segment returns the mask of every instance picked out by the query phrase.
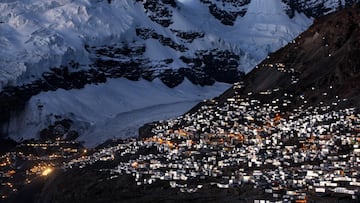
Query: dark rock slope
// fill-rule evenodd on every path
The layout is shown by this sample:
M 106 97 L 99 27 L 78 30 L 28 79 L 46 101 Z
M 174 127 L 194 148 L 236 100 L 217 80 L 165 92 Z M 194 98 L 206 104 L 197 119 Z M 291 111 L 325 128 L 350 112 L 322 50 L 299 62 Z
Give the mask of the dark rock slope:
M 317 103 L 323 101 L 334 101 L 339 98 L 343 98 L 350 99 L 353 105 L 359 106 L 360 102 L 360 30 L 360 9 L 358 5 L 329 15 L 318 18 L 310 28 L 299 36 L 291 43 L 278 51 L 272 54 L 260 64 L 250 73 L 244 79 L 246 84 L 245 91 L 257 93 L 263 91 L 278 88 L 293 92 L 297 95 L 302 95 L 312 103 Z

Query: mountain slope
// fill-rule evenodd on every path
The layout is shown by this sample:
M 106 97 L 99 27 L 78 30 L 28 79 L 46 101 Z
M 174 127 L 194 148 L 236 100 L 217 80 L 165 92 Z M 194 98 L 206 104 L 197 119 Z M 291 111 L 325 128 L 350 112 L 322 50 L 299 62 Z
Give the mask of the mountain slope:
M 358 202 L 359 196 L 352 196 L 360 188 L 349 180 L 359 181 L 358 173 L 347 172 L 358 168 L 358 152 L 360 117 L 359 111 L 354 108 L 360 104 L 359 67 L 360 7 L 347 9 L 317 19 L 313 25 L 290 44 L 272 54 L 255 69 L 245 76 L 243 81 L 236 84 L 218 98 L 205 101 L 189 112 L 179 117 L 150 124 L 141 129 L 142 133 L 138 140 L 120 141 L 100 148 L 104 155 L 119 152 L 120 156 L 107 162 L 101 162 L 79 169 L 69 170 L 53 179 L 42 191 L 41 202 L 56 200 L 60 202 L 79 201 L 90 201 L 94 196 L 105 201 L 117 200 L 127 202 L 166 200 L 172 202 L 192 201 L 197 202 L 221 202 L 225 200 L 230 202 L 281 201 L 348 202 Z M 318 192 L 319 182 L 333 183 L 321 186 L 326 192 Z M 339 163 L 343 163 L 342 170 L 346 171 L 339 175 L 335 169 L 339 167 Z M 92 173 L 96 167 L 101 169 L 102 175 Z M 333 184 L 341 184 L 342 190 L 334 190 Z M 341 180 L 336 177 L 344 177 L 350 181 Z M 63 185 L 72 185 L 72 187 L 63 189 Z M 95 187 L 87 187 L 92 183 L 96 183 Z M 131 158 L 126 158 L 127 149 Z M 296 191 L 291 196 L 289 191 Z M 79 181 L 73 183 L 74 178 Z
M 235 78 L 219 79 L 224 82 L 233 82 L 237 79 L 240 72 L 248 72 L 270 52 L 274 51 L 283 46 L 312 23 L 307 18 L 297 13 L 304 13 L 309 17 L 316 17 L 351 4 L 352 0 L 343 1 L 339 3 L 333 0 L 319 2 L 298 0 L 294 1 L 278 0 L 261 1 L 253 0 L 230 1 L 198 0 L 187 0 L 141 1 L 137 0 L 115 1 L 92 0 L 80 1 L 59 1 L 55 0 L 46 2 L 35 0 L 24 1 L 8 0 L 0 3 L 0 25 L 1 53 L 0 62 L 1 72 L 0 76 L 1 88 L 8 86 L 15 86 L 32 83 L 38 79 L 43 79 L 43 72 L 57 73 L 50 69 L 67 67 L 71 72 L 92 68 L 110 74 L 117 73 L 116 77 L 124 76 L 134 80 L 143 77 L 151 80 L 156 77 L 161 77 L 169 68 L 174 72 L 170 75 L 178 74 L 186 77 L 194 83 L 210 84 L 215 80 L 220 81 L 216 77 L 213 70 L 216 63 L 205 64 L 193 63 L 209 56 L 218 56 L 220 61 L 230 64 L 220 71 L 229 71 L 233 76 L 236 71 Z M 272 26 L 257 28 L 257 32 L 250 32 L 255 30 L 249 27 L 253 21 L 264 21 Z M 279 22 L 278 14 L 284 15 L 285 11 L 292 19 L 282 18 L 279 29 L 274 29 Z M 222 57 L 224 50 L 239 57 L 231 57 L 232 61 L 227 61 L 228 55 Z M 175 86 L 180 84 L 182 80 L 178 79 L 174 84 L 164 81 L 168 86 Z M 211 82 L 197 79 L 202 77 Z M 248 8 L 252 14 L 247 14 Z
M 8 0 L 0 3 L 0 33 L 1 47 L 0 68 L 1 72 L 0 115 L 3 136 L 9 136 L 17 140 L 39 136 L 41 130 L 61 119 L 72 119 L 84 139 L 94 132 L 106 132 L 100 142 L 107 138 L 120 137 L 135 131 L 135 127 L 152 120 L 144 120 L 143 117 L 158 119 L 162 116 L 138 115 L 139 110 L 147 112 L 155 106 L 169 106 L 183 102 L 172 115 L 180 115 L 195 102 L 214 96 L 229 86 L 217 82 L 233 83 L 238 81 L 258 63 L 268 55 L 286 44 L 311 24 L 311 17 L 335 10 L 337 6 L 326 1 L 324 5 L 328 10 L 316 10 L 318 4 L 302 4 L 298 2 L 294 11 L 290 16 L 287 9 L 294 7 L 279 0 L 244 0 L 240 1 L 188 0 L 168 0 L 156 1 L 124 0 L 102 1 L 98 0 L 72 1 L 45 1 L 32 0 L 24 1 Z M 157 99 L 129 107 L 120 105 L 131 103 L 134 95 L 125 93 L 130 89 L 141 98 L 151 92 Z M 124 113 L 131 115 L 132 110 L 138 117 L 127 125 L 115 128 L 117 121 L 121 124 Z M 108 107 L 104 112 L 111 111 L 112 116 L 100 116 L 94 121 L 100 105 Z M 164 87 L 158 88 L 159 80 L 167 86 L 173 88 L 180 85 L 181 92 L 165 90 L 166 94 L 162 94 Z M 313 11 L 308 17 L 298 12 L 304 12 L 304 8 Z M 109 91 L 114 80 L 119 91 Z M 112 92 L 108 94 L 102 94 L 102 100 L 97 97 L 97 92 Z M 122 77 L 137 82 L 133 83 L 123 82 Z M 60 102 L 51 99 L 56 94 Z M 114 123 L 111 127 L 105 127 L 105 123 Z M 114 129 L 115 136 L 106 128 Z M 175 101 L 170 95 L 180 97 Z M 203 88 L 197 86 L 215 85 Z M 171 116 L 165 112 L 164 118 Z M 183 85 L 190 89 L 181 89 Z M 202 91 L 213 92 L 203 94 Z M 136 122 L 137 118 L 143 123 Z M 135 87 L 143 89 L 138 91 Z M 137 84 L 149 84 L 145 86 Z
M 312 109 L 321 108 L 325 112 L 330 109 L 335 110 L 347 108 L 355 109 L 358 113 L 360 106 L 360 61 L 359 57 L 360 45 L 360 4 L 316 19 L 313 25 L 287 45 L 279 50 L 271 54 L 244 77 L 242 81 L 235 84 L 221 95 L 213 100 L 204 101 L 193 108 L 190 113 L 176 119 L 180 124 L 180 129 L 188 124 L 188 122 L 181 122 L 189 118 L 203 118 L 197 115 L 204 113 L 208 116 L 213 117 L 205 112 L 210 108 L 216 116 L 220 114 L 216 111 L 225 111 L 229 108 L 233 110 L 244 111 L 240 117 L 244 119 L 250 113 L 246 111 L 248 105 L 253 102 L 254 107 L 258 112 L 261 106 L 272 106 L 273 118 L 277 113 L 285 115 L 295 109 L 300 112 L 307 108 Z M 153 135 L 154 122 L 140 128 L 140 138 Z M 218 118 L 213 121 L 218 124 L 222 119 Z M 217 128 L 205 125 L 201 132 L 210 127 Z M 245 105 L 244 109 L 236 109 L 240 107 Z M 198 119 L 194 119 L 196 124 Z M 231 106 L 232 102 L 236 105 Z M 253 114 L 255 110 L 251 109 Z
M 0 33 L 2 44 L 0 61 L 2 90 L 0 99 L 2 130 L 2 134 L 18 140 L 39 136 L 39 132 L 56 121 L 67 118 L 73 120 L 75 126 L 84 136 L 105 123 L 115 123 L 123 113 L 145 109 L 160 105 L 169 105 L 179 102 L 188 103 L 170 115 L 180 115 L 195 102 L 214 96 L 228 87 L 215 81 L 232 83 L 237 81 L 256 64 L 273 51 L 281 47 L 310 25 L 311 20 L 299 13 L 292 19 L 286 16 L 280 0 L 262 1 L 225 1 L 221 3 L 213 1 L 140 1 L 132 0 L 96 1 L 92 0 L 78 1 L 40 1 L 36 0 L 22 1 L 11 0 L 0 3 L 1 16 Z M 131 103 L 136 93 L 139 99 L 151 92 L 157 99 L 141 103 L 131 108 L 121 104 Z M 113 128 L 117 135 L 110 135 L 109 130 L 105 137 L 123 137 L 131 126 L 131 132 L 136 131 L 134 125 L 130 123 L 119 128 L 126 130 L 120 132 Z M 166 95 L 161 94 L 164 87 L 158 88 L 159 79 L 168 87 L 187 86 L 181 92 L 166 90 Z M 228 12 L 237 13 L 232 20 L 232 25 L 226 23 L 217 16 Z M 100 116 L 95 120 L 99 106 L 108 108 L 113 116 Z M 96 92 L 109 92 L 113 79 L 117 81 L 113 88 L 120 90 L 102 95 L 103 99 L 98 99 Z M 124 82 L 121 77 L 140 82 L 132 83 Z M 50 99 L 51 95 L 62 95 L 57 97 L 61 102 Z M 195 85 L 215 85 L 210 88 L 201 88 Z M 137 119 L 149 122 L 140 118 L 152 116 L 138 115 Z M 107 103 L 118 104 L 117 108 Z M 134 89 L 130 95 L 125 92 Z M 179 97 L 176 101 L 170 95 Z M 265 18 L 273 20 L 261 22 Z M 213 92 L 203 94 L 202 91 Z M 145 83 L 149 86 L 139 85 Z M 89 90 L 96 88 L 95 92 Z M 246 13 L 248 6 L 250 11 Z M 143 88 L 138 90 L 134 87 Z
M 92 85 L 88 85 L 80 90 L 61 90 L 41 93 L 31 98 L 22 112 L 11 118 L 4 129 L 13 139 L 18 140 L 35 138 L 39 137 L 39 132 L 44 129 L 53 124 L 64 119 L 71 119 L 73 123 L 70 130 L 75 130 L 82 136 L 78 139 L 85 142 L 86 146 L 94 147 L 99 144 L 109 139 L 123 137 L 132 137 L 137 135 L 138 128 L 144 124 L 155 120 L 166 119 L 178 116 L 185 112 L 197 103 L 204 99 L 213 97 L 221 93 L 230 86 L 229 84 L 217 83 L 212 86 L 208 86 L 202 87 L 194 85 L 187 80 L 180 85 L 174 88 L 170 88 L 164 85 L 160 80 L 156 79 L 152 82 L 141 80 L 136 82 L 128 80 L 124 78 L 118 79 L 109 79 L 106 84 Z
M 270 56 L 260 64 L 250 74 L 246 76 L 247 87 L 247 91 L 257 92 L 279 88 L 284 88 L 296 92 L 297 95 L 304 94 L 305 98 L 314 103 L 322 101 L 335 101 L 337 97 L 352 99 L 353 104 L 358 106 L 360 102 L 359 98 L 360 88 L 358 81 L 360 78 L 360 62 L 358 55 L 360 48 L 359 42 L 360 38 L 360 33 L 359 24 L 360 20 L 359 9 L 346 9 L 340 12 L 319 18 L 315 22 L 309 29 L 298 37 L 291 43 Z M 267 76 L 271 75 L 271 79 Z
M 284 48 L 272 54 L 238 83 L 218 98 L 206 100 L 192 111 L 182 116 L 168 120 L 163 120 L 141 129 L 144 134 L 138 139 L 127 139 L 104 143 L 91 153 L 80 151 L 81 155 L 70 161 L 59 163 L 66 171 L 50 175 L 40 194 L 33 193 L 29 195 L 28 190 L 19 193 L 19 199 L 29 196 L 39 198 L 37 202 L 68 202 L 117 201 L 122 202 L 155 201 L 161 200 L 179 202 L 188 200 L 197 202 L 212 201 L 249 202 L 257 199 L 273 201 L 358 202 L 358 182 L 360 119 L 359 109 L 353 108 L 359 105 L 359 66 L 358 53 L 360 7 L 343 10 L 316 20 L 314 25 Z M 87 86 L 82 90 L 54 91 L 38 95 L 39 100 L 56 98 L 54 102 L 65 103 L 71 98 L 76 101 L 78 95 L 84 95 L 87 103 L 92 103 L 95 95 L 107 106 L 116 107 L 120 103 L 107 100 L 106 94 L 114 96 L 131 85 L 116 85 L 120 80 L 122 84 L 135 82 L 123 79 L 112 79 L 106 84 Z M 132 92 L 143 92 L 139 87 L 148 87 L 154 85 L 163 90 L 160 80 L 156 79 L 152 82 L 138 81 L 138 86 L 128 90 L 126 97 L 131 97 L 133 103 L 125 103 L 124 106 L 135 106 L 142 103 L 149 97 L 153 98 L 153 91 L 149 92 L 142 98 Z M 186 81 L 176 88 L 175 100 L 183 92 L 193 88 L 193 86 L 180 87 L 191 82 Z M 144 109 L 136 109 L 135 111 L 119 113 L 116 117 L 128 118 Z M 112 112 L 112 108 L 106 109 L 98 108 L 95 114 L 105 117 Z M 122 125 L 122 121 L 105 122 L 111 126 Z M 39 101 L 37 109 L 50 108 Z M 54 131 L 61 132 L 61 126 L 52 126 Z M 95 91 L 107 86 L 107 92 Z M 326 183 L 319 191 L 319 182 Z M 85 115 L 90 112 L 85 111 L 78 114 Z M 107 130 L 94 134 L 101 135 Z M 11 203 L 20 201 L 16 198 Z M 334 189 L 334 185 L 342 185 Z
M 235 72 L 248 71 L 254 65 L 265 57 L 269 51 L 273 51 L 284 45 L 309 25 L 310 21 L 303 16 L 297 16 L 297 20 L 286 19 L 283 23 L 290 28 L 285 32 L 278 30 L 281 40 L 276 36 L 264 36 L 267 41 L 250 38 L 256 41 L 260 41 L 256 46 L 260 53 L 256 55 L 246 50 L 245 46 L 250 46 L 246 38 L 240 43 L 238 39 L 241 35 L 236 36 L 223 35 L 230 32 L 235 34 L 239 30 L 243 30 L 243 25 L 234 20 L 235 26 L 224 25 L 212 15 L 206 4 L 199 1 L 137 1 L 133 0 L 119 1 L 55 1 L 45 2 L 33 0 L 29 1 L 8 1 L 0 4 L 0 9 L 4 11 L 1 15 L 1 37 L 2 45 L 0 65 L 3 72 L 1 80 L 2 88 L 8 84 L 14 85 L 28 83 L 42 77 L 43 72 L 51 72 L 50 68 L 66 66 L 72 71 L 83 69 L 94 68 L 106 72 L 113 73 L 113 69 L 119 69 L 134 68 L 139 72 L 131 79 L 137 79 L 143 76 L 145 72 L 151 75 L 150 79 L 157 76 L 167 69 L 186 68 L 190 66 L 179 57 L 201 58 L 205 51 L 213 50 L 211 55 L 219 55 L 220 61 L 227 61 L 221 55 L 222 51 L 229 51 L 239 56 L 233 60 Z M 283 12 L 279 0 L 258 3 L 254 2 L 250 3 L 257 12 L 262 13 L 264 8 L 270 8 L 277 4 L 277 12 Z M 245 9 L 249 2 L 244 2 L 240 4 L 230 4 L 226 6 L 227 12 L 237 8 Z M 213 67 L 203 64 L 207 67 L 193 66 L 211 80 L 213 75 L 204 69 Z M 145 48 L 134 53 L 128 53 L 123 49 L 135 49 L 140 46 Z M 261 51 L 268 45 L 271 50 Z M 259 37 L 262 37 L 262 33 L 258 32 Z M 135 64 L 129 64 L 132 59 Z M 264 13 L 268 15 L 272 13 Z
M 287 14 L 291 17 L 294 16 L 295 11 L 296 12 L 300 12 L 310 17 L 319 17 L 325 14 L 327 14 L 346 7 L 350 7 L 355 3 L 360 2 L 357 0 L 325 0 L 321 1 L 317 0 L 281 0 L 288 6 L 287 10 Z

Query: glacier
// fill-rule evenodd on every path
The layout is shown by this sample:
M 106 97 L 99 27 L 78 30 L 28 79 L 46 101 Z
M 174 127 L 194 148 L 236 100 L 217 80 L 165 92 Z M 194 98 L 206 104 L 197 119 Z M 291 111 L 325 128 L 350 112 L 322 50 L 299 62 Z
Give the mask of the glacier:
M 243 18 L 239 17 L 234 27 L 223 25 L 210 14 L 207 6 L 198 1 L 183 0 L 178 2 L 177 8 L 172 8 L 173 18 L 173 23 L 168 29 L 151 21 L 144 11 L 142 4 L 134 0 L 115 0 L 110 4 L 105 1 L 86 0 L 78 1 L 66 0 L 62 1 L 58 0 L 45 1 L 35 0 L 20 1 L 14 0 L 0 1 L 0 37 L 1 45 L 0 69 L 2 73 L 0 77 L 0 88 L 8 84 L 15 85 L 30 82 L 52 67 L 58 67 L 65 64 L 71 60 L 79 62 L 85 70 L 89 65 L 89 55 L 84 48 L 85 44 L 97 45 L 112 44 L 121 41 L 139 41 L 134 32 L 135 27 L 150 27 L 158 33 L 171 37 L 175 42 L 179 42 L 169 30 L 174 29 L 187 31 L 192 30 L 198 30 L 206 33 L 205 39 L 196 40 L 188 46 L 187 55 L 192 55 L 196 50 L 213 48 L 230 49 L 239 54 L 243 52 L 244 57 L 241 69 L 248 72 L 267 55 L 269 51 L 277 50 L 291 40 L 311 24 L 312 20 L 299 13 L 293 20 L 286 17 L 281 0 L 253 0 L 249 5 L 250 12 Z M 145 42 L 148 49 L 147 56 L 153 60 L 163 59 L 170 56 L 176 61 L 171 68 L 186 66 L 178 59 L 179 53 L 160 44 L 156 41 L 150 39 Z M 261 23 L 266 26 L 261 28 Z M 252 23 L 256 26 L 251 28 Z
M 136 82 L 123 78 L 117 79 L 109 79 L 106 83 L 97 85 L 91 84 L 82 89 L 65 90 L 61 89 L 50 92 L 44 92 L 31 98 L 23 112 L 19 115 L 11 119 L 6 130 L 10 137 L 18 141 L 25 139 L 29 139 L 36 138 L 39 131 L 56 121 L 56 117 L 60 116 L 74 120 L 76 130 L 83 135 L 78 139 L 88 146 L 93 147 L 109 139 L 129 137 L 137 136 L 137 129 L 146 123 L 150 122 L 179 116 L 204 99 L 215 97 L 223 92 L 232 85 L 224 83 L 216 83 L 212 86 L 206 86 L 202 87 L 194 84 L 187 80 L 175 88 L 170 88 L 164 85 L 158 78 L 151 82 L 145 80 L 141 80 Z

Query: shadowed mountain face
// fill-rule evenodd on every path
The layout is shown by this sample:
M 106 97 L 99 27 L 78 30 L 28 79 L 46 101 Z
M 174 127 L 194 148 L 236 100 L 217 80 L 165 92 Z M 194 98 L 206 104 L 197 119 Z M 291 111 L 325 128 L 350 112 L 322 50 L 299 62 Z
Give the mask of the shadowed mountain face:
M 347 98 L 357 105 L 360 103 L 360 85 L 359 81 L 360 77 L 360 60 L 359 56 L 360 50 L 360 8 L 353 8 L 345 9 L 339 12 L 322 17 L 316 20 L 313 26 L 299 36 L 291 43 L 280 50 L 272 54 L 254 69 L 251 73 L 247 75 L 245 80 L 247 84 L 246 91 L 258 92 L 278 88 L 283 88 L 297 93 L 298 95 L 303 94 L 309 101 L 314 103 L 329 100 L 333 100 L 337 96 L 341 98 Z

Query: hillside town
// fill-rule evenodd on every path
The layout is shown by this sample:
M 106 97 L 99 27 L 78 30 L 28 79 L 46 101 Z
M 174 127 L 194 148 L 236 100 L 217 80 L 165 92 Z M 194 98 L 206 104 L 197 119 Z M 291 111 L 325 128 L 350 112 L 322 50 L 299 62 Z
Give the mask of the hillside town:
M 101 170 L 108 171 L 110 180 L 126 174 L 132 176 L 139 187 L 156 183 L 165 184 L 184 193 L 194 193 L 210 187 L 216 187 L 224 190 L 239 189 L 249 185 L 262 193 L 251 201 L 257 202 L 269 201 L 294 202 L 306 202 L 310 199 L 326 197 L 345 199 L 355 201 L 359 199 L 360 177 L 359 171 L 360 155 L 360 115 L 355 108 L 337 108 L 347 100 L 341 99 L 328 105 L 323 103 L 315 107 L 306 105 L 306 101 L 302 95 L 296 96 L 287 93 L 281 93 L 280 89 L 262 92 L 258 94 L 249 93 L 245 95 L 240 94 L 243 85 L 238 83 L 233 86 L 234 95 L 225 99 L 207 100 L 197 110 L 174 119 L 153 123 L 151 130 L 147 136 L 138 139 L 114 140 L 110 146 L 101 147 L 90 152 L 75 141 L 68 141 L 58 138 L 54 141 L 27 141 L 18 146 L 16 152 L 9 152 L 1 157 L 1 198 L 5 199 L 16 192 L 37 177 L 47 177 L 54 169 L 61 168 L 66 171 L 73 169 L 81 170 L 96 164 L 104 166 Z M 303 104 L 294 109 L 288 108 L 296 100 L 301 100 Z M 268 100 L 267 97 L 272 98 L 282 94 L 282 99 Z
M 58 138 L 55 140 L 29 140 L 17 145 L 15 149 L 0 156 L 0 202 L 15 194 L 24 187 L 30 184 L 34 180 L 40 177 L 45 177 L 51 174 L 55 169 L 60 168 L 66 163 L 71 160 L 86 154 L 88 152 L 78 142 L 69 140 L 62 140 Z
M 114 146 L 102 149 L 92 155 L 73 160 L 64 165 L 65 169 L 77 167 L 82 168 L 99 162 L 114 161 L 119 163 L 115 168 L 103 168 L 109 171 L 109 178 L 113 179 L 124 174 L 132 175 L 138 186 L 149 185 L 159 182 L 166 183 L 184 193 L 195 193 L 205 187 L 217 187 L 222 189 L 241 188 L 245 185 L 251 185 L 255 189 L 261 189 L 263 199 L 254 199 L 254 202 L 270 201 L 293 202 L 306 202 L 310 199 L 325 197 L 339 198 L 354 201 L 359 200 L 360 176 L 359 172 L 360 154 L 360 116 L 354 108 L 337 109 L 336 107 L 347 100 L 340 100 L 329 105 L 324 104 L 317 107 L 305 106 L 306 101 L 299 107 L 291 111 L 281 111 L 286 107 L 291 104 L 295 96 L 284 92 L 284 100 L 274 100 L 269 103 L 265 103 L 255 99 L 250 92 L 245 98 L 236 94 L 221 104 L 215 100 L 204 101 L 205 105 L 196 111 L 174 119 L 153 123 L 152 136 L 136 139 L 125 140 Z M 259 94 L 271 96 L 276 90 L 263 92 Z M 233 89 L 242 89 L 242 84 L 236 84 Z
M 236 202 L 273 203 L 281 202 L 304 203 L 323 202 L 330 203 L 360 203 L 360 62 L 359 58 L 360 40 L 360 0 L 325 0 L 321 1 L 295 0 L 211 0 L 189 1 L 184 0 L 68 1 L 30 1 L 4 1 L 0 3 L 0 37 L 2 52 L 0 62 L 0 203 L 27 202 L 33 203 L 62 202 Z M 185 113 L 179 108 L 184 103 L 192 104 L 223 91 L 219 97 L 204 100 Z M 184 115 L 175 118 L 148 123 L 140 128 L 138 138 L 134 133 L 140 125 L 151 120 L 169 118 L 167 111 Z
M 210 187 L 226 190 L 243 188 L 250 185 L 253 189 L 261 191 L 259 195 L 246 200 L 257 202 L 306 202 L 315 198 L 331 198 L 358 201 L 360 196 L 360 115 L 355 108 L 340 108 L 347 99 L 339 99 L 331 104 L 321 103 L 317 106 L 308 105 L 303 95 L 294 95 L 282 92 L 280 88 L 256 93 L 250 92 L 244 95 L 242 91 L 243 83 L 236 83 L 233 87 L 233 94 L 229 97 L 205 100 L 199 108 L 177 118 L 153 123 L 148 134 L 137 139 L 115 140 L 108 146 L 100 147 L 90 152 L 75 141 L 64 140 L 61 136 L 52 141 L 27 141 L 17 146 L 16 151 L 1 156 L 0 170 L 1 182 L 1 198 L 5 199 L 38 177 L 46 177 L 55 169 L 72 170 L 82 170 L 95 164 L 103 166 L 101 170 L 108 171 L 110 180 L 126 174 L 133 176 L 137 186 L 150 185 L 161 183 L 185 193 L 194 193 Z M 294 108 L 294 101 L 301 104 Z

